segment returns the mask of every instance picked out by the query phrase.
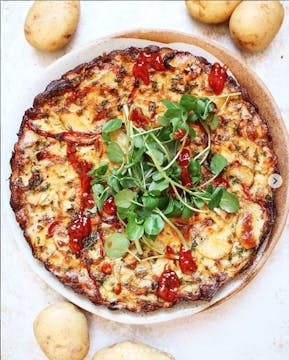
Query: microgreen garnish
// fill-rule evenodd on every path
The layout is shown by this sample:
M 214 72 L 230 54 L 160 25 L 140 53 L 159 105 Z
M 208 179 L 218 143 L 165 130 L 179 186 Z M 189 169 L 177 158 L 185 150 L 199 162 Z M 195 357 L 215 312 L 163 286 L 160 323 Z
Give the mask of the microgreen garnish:
M 93 212 L 97 211 L 96 210 L 96 209 L 100 212 L 102 212 L 102 209 L 104 201 L 107 199 L 108 195 L 108 188 L 103 188 L 105 187 L 101 184 L 97 184 L 99 183 L 92 185 L 92 190 L 94 199 L 95 207 L 92 209 L 88 211 Z
M 143 246 L 156 252 L 161 256 L 165 254 L 153 242 L 167 223 L 181 240 L 185 248 L 191 247 L 191 241 L 185 238 L 174 222 L 173 218 L 180 217 L 187 219 L 197 212 L 206 213 L 220 208 L 229 213 L 236 213 L 239 208 L 239 202 L 236 196 L 228 191 L 225 187 L 212 185 L 215 179 L 221 174 L 228 164 L 227 160 L 223 155 L 216 153 L 208 162 L 208 157 L 211 151 L 211 131 L 215 130 L 219 123 L 218 110 L 212 98 L 207 97 L 197 98 L 191 95 L 184 94 L 178 104 L 166 99 L 161 102 L 167 109 L 157 120 L 161 126 L 147 129 L 138 128 L 128 119 L 129 115 L 128 108 L 124 105 L 124 119 L 113 119 L 104 124 L 102 128 L 102 139 L 106 146 L 105 152 L 112 163 L 104 162 L 87 174 L 93 178 L 91 182 L 95 205 L 91 212 L 97 211 L 102 212 L 104 202 L 112 195 L 117 209 L 117 217 L 125 229 L 124 234 L 118 233 L 109 236 L 106 240 L 104 246 L 106 255 L 114 259 L 129 253 L 138 259 L 140 258 L 129 250 L 130 242 L 134 242 L 138 254 L 143 255 Z M 196 136 L 193 126 L 196 121 L 203 127 L 208 139 L 207 146 L 194 156 L 190 152 L 189 144 Z M 111 140 L 110 133 L 116 130 L 123 133 L 126 140 L 122 147 L 117 143 Z M 206 161 L 206 170 L 210 169 L 212 175 L 208 176 L 208 171 L 203 173 L 202 164 Z
M 147 217 L 144 223 L 144 229 L 147 235 L 157 235 L 163 230 L 164 226 L 164 222 L 159 214 L 152 214 L 148 217 Z
M 226 166 L 227 166 L 228 162 L 226 158 L 220 154 L 215 154 L 212 159 L 210 165 L 211 172 L 216 176 L 218 176 L 223 170 Z
M 123 161 L 124 153 L 120 146 L 115 142 L 112 142 L 108 144 L 106 151 L 110 160 L 113 162 L 121 164 Z
M 224 190 L 223 195 L 220 201 L 220 208 L 221 208 L 227 212 L 230 213 L 236 213 L 238 210 L 240 205 L 239 204 L 238 198 L 233 194 L 229 192 L 226 190 Z
M 102 130 L 102 140 L 107 143 L 111 140 L 110 139 L 109 133 L 117 130 L 121 128 L 122 124 L 122 120 L 120 119 L 111 119 L 103 125 Z
M 118 233 L 114 233 L 107 237 L 107 238 L 104 244 L 104 248 L 106 255 L 113 259 L 121 258 L 122 257 L 127 253 L 130 243 L 130 242 L 125 235 Z
M 134 198 L 136 194 L 132 191 L 128 189 L 124 189 L 115 195 L 115 203 L 117 206 L 117 207 L 126 209 L 130 207 Z

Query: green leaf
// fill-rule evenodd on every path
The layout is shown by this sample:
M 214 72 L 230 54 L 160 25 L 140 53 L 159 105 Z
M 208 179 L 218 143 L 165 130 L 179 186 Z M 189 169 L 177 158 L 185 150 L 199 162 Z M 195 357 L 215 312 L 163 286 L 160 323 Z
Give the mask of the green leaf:
M 186 94 L 182 96 L 181 101 L 181 105 L 188 111 L 194 111 L 195 115 L 194 117 L 190 115 L 189 120 L 190 121 L 195 121 L 197 116 L 200 120 L 206 120 L 208 117 L 210 113 L 214 108 L 214 103 L 209 99 L 205 97 L 198 99 L 195 97 L 191 95 Z
M 146 235 L 150 240 L 155 241 L 157 237 L 157 235 L 150 235 L 146 234 Z
M 124 177 L 122 178 L 121 178 L 120 182 L 123 188 L 132 188 L 137 187 L 137 185 L 134 179 L 130 177 Z
M 189 130 L 189 134 L 191 142 L 192 141 L 195 139 L 196 135 L 196 133 L 194 129 L 190 127 Z
M 168 126 L 170 122 L 170 119 L 165 117 L 166 116 L 158 116 L 157 121 L 158 121 L 160 125 L 164 126 Z
M 188 219 L 192 216 L 193 212 L 192 210 L 184 206 L 182 213 L 182 217 L 185 219 Z
M 136 224 L 140 225 L 144 223 L 144 219 L 142 218 L 140 218 L 134 217 L 134 222 L 135 220 Z
M 195 104 L 195 110 L 194 108 L 195 113 L 199 116 L 200 119 L 205 119 L 204 113 L 205 113 L 206 106 L 206 102 L 203 100 L 202 99 L 198 99 Z
M 152 178 L 154 181 L 158 181 L 163 179 L 163 177 L 161 173 L 157 171 L 154 173 L 153 172 Z
M 148 148 L 152 150 L 152 149 L 156 149 L 159 150 L 159 145 L 152 136 L 148 136 L 150 137 L 146 138 L 145 144 L 149 147 Z
M 188 115 L 186 109 L 180 104 L 175 103 L 168 100 L 163 100 L 163 104 L 167 107 L 168 110 L 165 113 L 163 117 L 165 121 L 171 120 L 177 118 L 184 121 L 186 120 Z M 168 124 L 169 123 L 165 124 L 168 125 Z
M 129 208 L 123 208 L 119 207 L 117 208 L 118 212 L 117 213 L 119 218 L 123 220 L 128 219 L 135 219 L 137 215 L 136 212 L 136 205 L 132 204 Z
M 136 223 L 135 220 L 131 220 L 133 221 L 129 221 L 126 227 L 126 233 L 128 237 L 129 240 L 133 240 L 134 241 L 139 239 L 143 236 L 144 232 L 144 226 Z
M 166 215 L 168 215 L 173 211 L 174 207 L 174 201 L 170 196 L 169 201 L 169 202 L 166 209 L 162 212 Z
M 168 176 L 176 180 L 179 180 L 181 175 L 182 169 L 180 165 L 176 162 L 168 169 L 167 174 Z
M 178 108 L 179 109 L 168 109 L 164 115 L 167 119 L 171 120 L 175 118 L 180 118 L 181 120 L 183 112 L 182 109 Z
M 158 205 L 159 201 L 157 197 L 150 195 L 146 193 L 147 194 L 144 194 L 142 198 L 142 202 L 145 208 L 151 210 L 152 210 L 159 206 Z
M 164 196 L 162 196 L 158 197 L 158 203 L 157 207 L 161 210 L 162 210 L 167 207 L 167 206 L 169 202 L 169 198 L 165 192 Z
M 207 187 L 206 192 L 210 194 L 212 194 L 215 188 L 214 187 L 212 184 L 209 184 Z
M 131 162 L 125 166 L 125 168 L 129 168 L 133 166 L 139 162 L 140 162 L 144 153 L 146 148 L 143 146 L 136 151 L 132 153 L 131 158 Z
M 183 205 L 179 202 L 178 201 L 174 201 L 174 206 L 173 211 L 169 214 L 167 215 L 170 217 L 177 217 L 181 215 L 183 209 Z
M 211 111 L 214 110 L 215 107 L 213 102 L 209 99 L 205 97 L 198 100 L 197 104 L 198 103 L 203 102 L 202 108 L 203 108 L 203 112 L 200 114 L 202 119 L 205 120 L 208 118 Z M 203 107 L 204 105 L 204 108 Z
M 169 217 L 177 217 L 181 215 L 183 209 L 183 205 L 179 202 L 175 200 L 174 200 L 170 197 L 169 203 L 166 209 L 165 209 L 163 213 Z
M 168 127 L 163 127 L 159 132 L 157 136 L 159 140 L 163 142 L 166 141 L 170 140 L 171 138 L 171 129 Z
M 216 176 L 217 176 L 221 173 L 228 163 L 227 159 L 223 156 L 220 154 L 215 154 L 212 159 L 211 161 L 210 168 L 212 173 Z
M 196 160 L 192 158 L 191 157 L 189 164 L 189 171 L 191 176 L 195 176 L 198 175 L 201 170 L 201 166 L 199 162 Z
M 92 187 L 92 191 L 94 199 L 95 205 L 100 213 L 101 211 L 102 213 L 102 207 L 105 200 L 106 202 L 106 200 L 108 196 L 108 191 L 107 187 L 106 190 L 102 184 L 94 184 Z
M 154 166 L 153 166 L 147 162 L 143 162 L 143 168 L 145 172 L 149 170 L 154 170 L 155 169 Z
M 130 244 L 130 242 L 125 235 L 119 233 L 115 233 L 108 236 L 108 237 L 105 241 L 104 246 L 105 254 L 112 259 L 122 258 L 127 252 L 129 248 Z
M 210 127 L 212 131 L 216 130 L 217 126 L 218 128 L 219 120 L 219 116 L 217 115 L 213 115 L 213 116 L 210 121 L 209 124 Z
M 132 201 L 135 197 L 136 193 L 128 189 L 123 189 L 117 194 L 116 194 L 114 199 L 115 201 L 116 206 L 122 208 L 129 208 L 132 203 Z
M 151 210 L 147 209 L 143 207 L 138 207 L 136 211 L 137 212 L 137 216 L 140 216 L 138 217 L 144 220 L 149 216 L 151 215 Z
M 109 163 L 105 161 L 101 162 L 99 167 L 95 169 L 90 170 L 87 174 L 89 176 L 94 176 L 98 175 L 101 176 L 105 174 L 109 166 Z
M 138 136 L 134 138 L 134 144 L 135 148 L 139 148 L 144 147 L 144 140 L 143 136 Z
M 194 198 L 194 203 L 198 208 L 202 208 L 205 204 L 203 200 L 199 198 L 195 197 L 197 198 Z
M 215 210 L 213 209 L 219 207 L 220 202 L 222 197 L 224 188 L 222 187 L 217 187 L 214 191 L 212 195 L 212 197 L 208 204 L 208 208 L 211 210 Z
M 239 210 L 240 206 L 238 198 L 232 193 L 227 191 L 228 190 L 224 190 L 223 193 L 223 195 L 220 202 L 220 208 L 221 208 L 227 212 L 230 213 L 235 213 Z
M 159 165 L 162 165 L 164 161 L 165 157 L 163 153 L 159 150 L 155 149 L 153 149 L 149 151 L 148 150 L 148 154 L 149 156 L 151 152 L 152 153 L 156 160 Z
M 163 116 L 159 116 L 158 118 L 158 122 L 162 125 L 164 126 L 168 126 L 171 120 L 176 119 L 180 119 L 178 120 L 185 121 L 187 118 L 187 113 L 183 107 L 177 104 L 171 102 L 167 100 L 163 100 L 169 103 L 166 104 L 170 107 L 168 109 Z
M 122 120 L 120 119 L 111 119 L 102 126 L 102 140 L 105 142 L 109 142 L 110 140 L 108 133 L 112 132 L 121 128 L 122 124 Z
M 121 164 L 123 161 L 124 154 L 122 149 L 121 148 L 117 143 L 113 142 L 109 144 L 106 149 L 106 152 L 110 160 L 116 163 L 117 163 Z
M 120 129 L 122 125 L 122 120 L 120 119 L 111 119 L 102 126 L 102 133 L 104 132 L 108 133 Z
M 112 175 L 108 175 L 107 178 L 107 184 L 111 187 L 114 192 L 118 193 L 120 190 L 119 180 L 114 176 Z
M 200 181 L 202 177 L 200 176 L 192 176 L 191 178 L 192 184 L 196 184 Z
M 102 134 L 101 138 L 103 142 L 108 143 L 106 144 L 110 143 L 111 140 L 109 134 L 107 133 L 102 133 Z
M 171 120 L 172 126 L 173 124 L 173 128 L 172 132 L 175 133 L 177 129 L 185 129 L 187 134 L 189 131 L 189 127 L 185 120 L 179 118 L 175 118 Z
M 192 95 L 184 94 L 181 98 L 180 104 L 188 111 L 194 110 L 197 99 L 196 97 Z
M 169 109 L 178 109 L 180 108 L 179 104 L 176 103 L 166 99 L 162 101 L 162 102 L 168 110 Z
M 104 186 L 101 184 L 94 184 L 92 187 L 93 194 L 96 195 L 100 195 L 102 194 L 104 190 Z
M 157 182 L 154 181 L 150 184 L 149 189 L 148 188 L 150 194 L 156 195 L 160 195 L 161 192 L 169 187 L 169 183 L 165 178 L 164 180 Z
M 193 122 L 197 121 L 198 119 L 198 115 L 195 113 L 191 114 L 190 114 L 188 118 L 188 121 Z
M 163 229 L 164 227 L 164 223 L 160 215 L 156 214 L 152 214 L 145 220 L 144 224 L 144 228 L 145 232 L 149 235 L 156 235 L 160 233 Z

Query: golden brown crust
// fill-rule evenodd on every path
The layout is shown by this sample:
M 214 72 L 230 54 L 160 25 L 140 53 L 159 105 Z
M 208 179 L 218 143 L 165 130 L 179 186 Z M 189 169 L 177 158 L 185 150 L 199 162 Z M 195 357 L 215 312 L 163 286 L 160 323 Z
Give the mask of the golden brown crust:
M 242 92 L 241 96 L 231 97 L 227 102 L 221 115 L 221 124 L 212 135 L 212 153 L 219 152 L 226 156 L 230 162 L 222 178 L 229 182 L 229 190 L 237 194 L 242 207 L 236 215 L 212 212 L 208 220 L 201 215 L 194 215 L 190 224 L 192 239 L 198 245 L 192 250 L 198 265 L 197 273 L 190 276 L 181 273 L 177 260 L 159 259 L 138 264 L 129 254 L 122 260 L 112 261 L 100 253 L 101 240 L 100 231 L 115 231 L 107 218 L 92 215 L 92 231 L 95 236 L 92 248 L 86 246 L 77 257 L 69 250 L 67 228 L 70 221 L 76 216 L 79 205 L 79 179 L 67 159 L 66 148 L 69 144 L 74 147 L 78 157 L 96 166 L 104 156 L 103 147 L 99 136 L 102 124 L 109 119 L 122 116 L 122 104 L 142 108 L 144 113 L 155 123 L 157 115 L 165 111 L 160 102 L 165 98 L 176 101 L 186 92 L 200 97 L 214 95 L 206 82 L 212 65 L 205 59 L 183 52 L 153 46 L 145 49 L 149 52 L 160 52 L 167 70 L 161 72 L 150 71 L 151 85 L 146 86 L 134 78 L 131 68 L 142 50 L 134 47 L 123 50 L 117 50 L 76 67 L 48 85 L 44 92 L 35 97 L 33 107 L 25 112 L 11 160 L 12 173 L 10 183 L 12 208 L 35 257 L 44 263 L 45 267 L 63 283 L 97 304 L 103 304 L 112 309 L 127 309 L 131 311 L 152 311 L 162 307 L 171 307 L 174 303 L 183 301 L 210 300 L 221 286 L 253 263 L 259 247 L 269 235 L 274 219 L 274 203 L 272 191 L 268 184 L 268 176 L 276 171 L 277 161 L 272 148 L 272 142 L 265 119 L 258 113 L 258 109 L 232 77 L 228 76 L 223 93 Z M 182 281 L 177 301 L 168 303 L 156 295 L 157 281 L 166 263 L 170 263 Z M 252 216 L 255 246 L 246 248 L 242 245 L 243 219 Z M 177 249 L 181 240 L 172 234 L 159 240 L 159 246 L 171 245 Z M 198 152 L 204 147 L 203 135 L 196 126 L 197 136 L 191 150 Z M 228 238 L 228 243 L 216 253 L 216 233 Z M 47 235 L 48 227 L 58 219 L 62 219 L 52 237 Z M 113 266 L 113 274 L 107 275 L 101 271 L 102 264 L 108 262 Z M 117 295 L 114 290 L 118 282 L 123 290 Z M 134 97 L 130 96 L 137 85 Z M 225 103 L 218 99 L 220 107 Z M 233 230 L 228 232 L 229 223 Z

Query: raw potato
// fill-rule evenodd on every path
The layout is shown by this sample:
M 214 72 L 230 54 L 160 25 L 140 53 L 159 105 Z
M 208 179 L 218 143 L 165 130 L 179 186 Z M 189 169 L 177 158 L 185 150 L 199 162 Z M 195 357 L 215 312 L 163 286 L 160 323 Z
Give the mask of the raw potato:
M 24 30 L 25 36 L 30 45 L 40 50 L 49 51 L 54 51 L 61 48 L 69 42 L 76 29 L 79 20 L 80 12 L 80 1 L 47 1 L 39 0 L 34 2 L 27 15 Z
M 186 0 L 186 5 L 189 12 L 191 16 L 202 22 L 212 24 L 221 23 L 229 19 L 234 9 L 238 6 L 241 1 L 237 0 L 225 1 L 217 1 L 213 0 L 204 1 L 190 0 Z
M 34 322 L 34 334 L 39 345 L 49 360 L 83 360 L 89 349 L 89 337 L 87 320 L 85 316 L 77 307 L 70 303 L 64 302 L 60 302 L 49 306 L 39 313 Z
M 236 44 L 241 48 L 251 51 L 259 51 L 265 49 L 273 39 L 279 30 L 283 21 L 284 15 L 284 9 L 278 0 L 274 1 L 243 1 L 235 10 L 231 17 L 229 26 L 231 35 Z
M 93 356 L 92 360 L 153 360 L 174 360 L 174 358 L 170 355 L 161 351 L 151 347 L 144 344 L 139 343 L 130 341 L 124 341 L 102 349 Z

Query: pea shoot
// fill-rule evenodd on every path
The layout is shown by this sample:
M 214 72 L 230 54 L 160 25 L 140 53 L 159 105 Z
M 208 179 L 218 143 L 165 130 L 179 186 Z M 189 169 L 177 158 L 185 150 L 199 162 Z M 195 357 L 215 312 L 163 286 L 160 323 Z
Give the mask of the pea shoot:
M 216 112 L 216 106 L 212 98 L 205 97 L 197 98 L 191 95 L 184 94 L 178 104 L 167 99 L 162 101 L 167 110 L 157 119 L 160 126 L 146 129 L 136 127 L 129 119 L 128 107 L 124 105 L 124 119 L 111 119 L 102 126 L 102 140 L 106 145 L 106 153 L 111 163 L 104 162 L 87 174 L 93 178 L 91 182 L 95 205 L 91 212 L 102 212 L 104 202 L 113 195 L 117 211 L 116 215 L 124 228 L 125 232 L 111 235 L 105 241 L 104 248 L 107 256 L 115 258 L 124 256 L 127 252 L 132 253 L 128 248 L 133 241 L 138 254 L 142 256 L 144 247 L 156 252 L 161 256 L 165 255 L 154 243 L 156 238 L 164 228 L 166 223 L 178 235 L 186 249 L 191 246 L 189 239 L 185 239 L 182 233 L 174 223 L 174 218 L 179 217 L 186 219 L 190 218 L 195 213 L 207 213 L 216 209 L 220 208 L 229 213 L 236 213 L 240 205 L 237 197 L 223 186 L 212 186 L 213 181 L 221 174 L 228 164 L 227 159 L 221 154 L 212 154 L 210 162 L 207 158 L 211 152 L 211 131 L 215 130 L 219 123 L 219 118 Z M 208 137 L 207 146 L 194 157 L 190 153 L 188 144 L 194 140 L 196 134 L 192 126 L 194 122 L 200 123 Z M 121 131 L 125 133 L 126 142 L 122 147 L 116 142 L 111 140 L 112 131 Z M 212 175 L 209 179 L 203 172 L 202 165 L 205 161 Z

